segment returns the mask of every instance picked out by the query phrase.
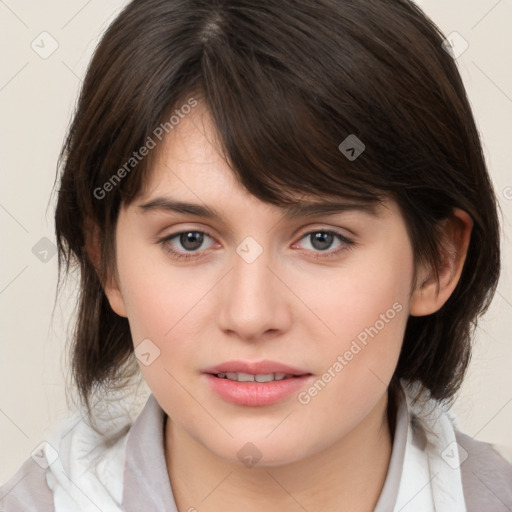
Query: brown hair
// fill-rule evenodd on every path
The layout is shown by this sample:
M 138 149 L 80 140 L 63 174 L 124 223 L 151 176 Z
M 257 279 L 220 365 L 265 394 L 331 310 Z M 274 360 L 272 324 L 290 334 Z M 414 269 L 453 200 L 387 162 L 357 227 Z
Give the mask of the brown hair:
M 128 320 L 112 311 L 101 284 L 115 269 L 115 226 L 121 204 L 129 204 L 142 190 L 158 148 L 136 163 L 129 159 L 154 136 L 157 126 L 168 126 L 171 114 L 191 100 L 204 102 L 215 124 L 224 155 L 238 181 L 260 200 L 280 206 L 294 202 L 294 193 L 308 193 L 320 199 L 335 195 L 373 204 L 388 196 L 395 200 L 403 213 L 417 263 L 429 262 L 436 273 L 443 256 L 439 225 L 456 207 L 468 212 L 474 223 L 466 261 L 459 283 L 445 305 L 436 314 L 408 319 L 403 346 L 391 387 L 401 378 L 421 383 L 435 399 L 451 399 L 461 384 L 470 358 L 471 340 L 477 317 L 486 310 L 495 291 L 500 269 L 499 225 L 496 201 L 469 103 L 453 58 L 442 48 L 443 35 L 412 1 L 400 0 L 139 0 L 129 3 L 104 34 L 87 71 L 79 101 L 60 159 L 63 164 L 55 219 L 60 271 L 69 272 L 71 264 L 79 266 L 81 279 L 78 313 L 72 349 L 72 371 L 81 399 L 88 405 L 93 390 L 122 384 L 137 372 Z M 101 243 L 101 264 L 97 272 L 85 250 L 86 234 L 96 225 Z M 360 157 L 350 162 L 337 146 L 352 133 L 366 145 Z

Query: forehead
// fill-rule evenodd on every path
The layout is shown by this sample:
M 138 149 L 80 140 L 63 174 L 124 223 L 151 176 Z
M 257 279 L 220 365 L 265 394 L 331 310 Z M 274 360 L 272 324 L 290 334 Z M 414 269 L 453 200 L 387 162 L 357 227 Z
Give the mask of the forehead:
M 223 186 L 234 179 L 233 173 L 222 155 L 221 145 L 218 141 L 218 137 L 216 128 L 207 110 L 200 101 L 197 106 L 189 113 L 179 120 L 159 142 L 150 163 L 142 193 L 146 197 L 155 191 L 161 189 L 189 187 L 203 187 L 210 186 L 217 182 L 222 181 Z
M 207 109 L 199 102 L 197 107 L 183 118 L 161 141 L 149 172 L 144 189 L 138 198 L 137 205 L 139 212 L 153 212 L 157 211 L 182 213 L 212 219 L 220 217 L 220 210 L 236 199 L 250 203 L 257 200 L 238 180 L 230 165 L 224 157 L 217 130 Z M 378 198 L 368 201 L 349 199 L 336 195 L 331 195 L 290 191 L 286 194 L 289 202 L 279 206 L 285 218 L 309 217 L 334 214 L 349 211 L 358 211 L 377 216 L 382 212 L 382 208 L 389 199 L 379 202 Z

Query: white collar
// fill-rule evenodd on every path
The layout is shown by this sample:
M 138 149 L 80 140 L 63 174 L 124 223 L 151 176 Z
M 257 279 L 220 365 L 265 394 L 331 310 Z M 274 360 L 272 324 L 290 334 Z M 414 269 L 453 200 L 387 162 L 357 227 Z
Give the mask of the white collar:
M 414 403 L 412 398 L 421 387 L 417 385 L 408 386 L 405 382 L 401 382 L 407 405 L 407 440 L 398 495 L 393 512 L 466 512 L 459 459 L 458 446 L 452 421 L 441 405 L 427 396 Z

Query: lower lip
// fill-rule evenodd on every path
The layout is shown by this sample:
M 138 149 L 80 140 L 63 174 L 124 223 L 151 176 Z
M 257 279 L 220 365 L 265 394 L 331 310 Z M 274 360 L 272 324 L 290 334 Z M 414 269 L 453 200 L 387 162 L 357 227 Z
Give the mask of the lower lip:
M 250 406 L 263 406 L 273 404 L 299 391 L 313 375 L 308 375 L 275 381 L 261 383 L 255 382 L 242 382 L 234 381 L 224 378 L 219 378 L 210 374 L 205 374 L 211 389 L 226 401 L 239 405 Z

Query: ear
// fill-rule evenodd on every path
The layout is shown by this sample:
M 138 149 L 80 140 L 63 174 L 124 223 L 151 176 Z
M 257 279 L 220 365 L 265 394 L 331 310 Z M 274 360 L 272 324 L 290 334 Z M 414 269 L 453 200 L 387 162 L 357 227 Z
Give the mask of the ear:
M 411 296 L 410 311 L 411 316 L 422 316 L 434 313 L 440 309 L 449 298 L 459 281 L 466 258 L 473 223 L 471 218 L 464 210 L 454 209 L 452 215 L 441 223 L 442 233 L 442 240 L 441 255 L 444 260 L 440 263 L 439 274 L 439 281 L 437 281 L 432 269 L 427 270 L 424 268 L 419 272 L 417 285 Z
M 118 275 L 109 276 L 106 280 L 102 279 L 101 266 L 101 232 L 96 223 L 89 219 L 85 220 L 85 246 L 87 254 L 96 271 L 111 307 L 114 312 L 123 317 L 127 317 L 126 308 L 124 301 L 118 282 Z

